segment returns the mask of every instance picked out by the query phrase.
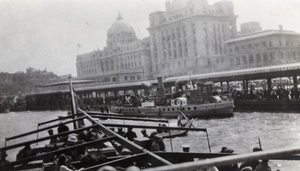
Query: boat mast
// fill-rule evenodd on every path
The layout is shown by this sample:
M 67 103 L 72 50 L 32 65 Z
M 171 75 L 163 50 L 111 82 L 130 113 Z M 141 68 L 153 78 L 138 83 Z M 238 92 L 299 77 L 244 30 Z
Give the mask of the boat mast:
M 71 101 L 72 105 L 71 104 L 72 108 L 72 116 L 74 120 L 76 117 L 76 104 L 75 102 L 73 89 L 72 84 L 72 79 L 71 81 L 72 76 L 70 74 L 69 77 L 69 84 L 71 97 Z M 77 129 L 77 125 L 75 120 L 73 123 L 74 129 Z

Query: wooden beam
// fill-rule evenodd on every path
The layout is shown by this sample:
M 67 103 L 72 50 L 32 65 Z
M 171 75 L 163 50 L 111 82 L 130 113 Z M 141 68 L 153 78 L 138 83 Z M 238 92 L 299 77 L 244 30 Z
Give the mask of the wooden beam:
M 127 120 L 140 121 L 144 121 L 159 122 L 163 122 L 168 123 L 168 120 L 156 119 L 147 119 L 143 118 L 129 117 L 112 116 L 104 116 L 90 115 L 94 118 L 108 119 L 112 119 Z
M 182 163 L 168 166 L 164 166 L 153 168 L 149 168 L 142 171 L 182 171 L 182 170 L 186 171 L 190 171 L 200 169 L 204 169 L 208 168 L 212 166 L 224 166 L 241 162 L 246 161 L 258 159 L 259 159 L 282 158 L 288 156 L 290 156 L 294 154 L 298 154 L 300 153 L 300 149 L 299 147 L 297 148 L 287 148 L 272 150 L 256 152 L 249 153 L 243 154 L 220 157 L 209 159 L 191 162 Z
M 109 141 L 117 139 L 116 138 L 115 136 L 111 136 L 111 137 L 104 138 L 81 144 L 68 147 L 60 149 L 46 153 L 44 153 L 37 155 L 33 156 L 23 159 L 12 162 L 9 164 L 12 166 L 20 164 L 25 163 L 39 159 L 43 159 L 41 158 L 46 157 L 49 155 L 52 155 L 64 152 L 64 151 L 71 150 L 81 147 L 96 145 L 100 143 Z
M 37 139 L 24 142 L 8 146 L 1 148 L 0 147 L 0 151 L 5 150 L 7 150 L 23 146 L 27 144 L 32 144 L 34 143 L 43 141 L 56 137 L 64 136 L 72 133 L 76 133 L 84 130 L 89 129 L 96 127 L 97 127 L 97 125 L 93 125 L 91 126 L 85 127 L 74 130 L 68 131 L 69 132 L 64 132 L 59 134 L 55 134 L 51 136 L 44 137 Z
M 137 154 L 142 153 L 146 153 L 150 156 L 155 160 L 156 164 L 161 165 L 173 165 L 170 162 L 160 157 L 138 145 L 128 140 L 122 136 L 113 131 L 106 127 L 102 124 L 98 122 L 97 122 L 90 116 L 85 112 L 79 108 L 78 109 L 78 110 L 86 115 L 93 124 L 98 124 L 98 125 L 102 132 L 109 136 L 115 136 L 117 137 L 116 141 L 122 145 L 124 147 L 130 150 L 132 153 Z
M 61 123 L 57 124 L 43 128 L 36 130 L 28 132 L 14 136 L 6 138 L 7 141 L 18 138 L 29 135 L 39 132 L 47 130 L 51 128 L 52 128 L 65 124 L 73 122 L 79 120 L 87 118 L 85 117 L 86 116 L 82 117 L 68 121 L 65 122 L 60 124 Z
M 61 120 L 70 119 L 74 116 L 67 116 L 65 117 L 60 117 L 56 119 L 51 120 L 39 123 L 38 122 L 38 126 L 39 126 L 53 122 Z
M 122 158 L 107 162 L 97 165 L 82 169 L 85 171 L 92 170 L 96 170 L 101 167 L 104 166 L 108 165 L 111 166 L 120 166 L 126 164 L 130 164 L 130 162 L 133 162 L 137 160 L 142 160 L 147 158 L 147 154 L 145 153 L 142 153 L 138 154 L 134 154 L 134 155 Z
M 155 126 L 139 125 L 123 124 L 112 124 L 106 123 L 108 124 L 104 123 L 106 124 L 102 124 L 109 127 L 126 127 L 139 128 L 156 129 L 174 130 L 182 130 L 199 131 L 205 132 L 208 130 L 205 128 L 193 128 L 177 127 L 169 127 Z

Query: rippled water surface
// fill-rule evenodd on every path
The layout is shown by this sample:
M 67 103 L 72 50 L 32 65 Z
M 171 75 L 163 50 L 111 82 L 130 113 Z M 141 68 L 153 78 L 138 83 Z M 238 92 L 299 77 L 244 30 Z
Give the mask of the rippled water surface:
M 259 146 L 258 143 L 258 138 L 260 138 L 263 150 L 268 150 L 286 147 L 300 147 L 300 113 L 243 113 L 235 112 L 235 117 L 220 119 L 196 120 L 194 126 L 201 128 L 207 128 L 212 152 L 219 152 L 222 146 L 226 146 L 232 149 L 237 153 L 244 153 L 251 152 L 253 147 Z M 12 112 L 5 114 L 0 114 L 0 145 L 2 148 L 5 144 L 5 137 L 9 137 L 37 129 L 37 123 L 57 118 L 57 116 L 66 116 L 66 111 L 47 111 L 33 112 L 27 111 L 25 112 Z M 165 142 L 168 151 L 182 151 L 182 144 L 189 144 L 191 148 L 190 151 L 199 152 L 209 152 L 206 136 L 205 132 L 192 132 L 190 131 L 186 137 L 178 137 L 171 140 L 173 148 L 171 150 L 170 140 L 166 139 Z M 277 170 L 296 171 L 300 170 L 300 162 L 284 161 L 271 161 L 270 164 L 273 170 Z M 47 135 L 46 131 L 36 134 L 35 134 L 15 140 L 8 141 L 7 145 L 29 140 Z M 123 121 L 113 121 L 109 120 L 104 122 L 112 122 L 136 124 L 151 125 L 159 123 L 145 122 Z M 12 150 L 7 152 L 9 153 L 8 159 L 13 161 L 17 150 Z M 176 126 L 176 120 L 169 120 L 169 126 Z M 140 129 L 134 129 L 138 134 L 138 136 L 141 136 Z M 39 147 L 49 142 L 45 141 L 38 144 Z

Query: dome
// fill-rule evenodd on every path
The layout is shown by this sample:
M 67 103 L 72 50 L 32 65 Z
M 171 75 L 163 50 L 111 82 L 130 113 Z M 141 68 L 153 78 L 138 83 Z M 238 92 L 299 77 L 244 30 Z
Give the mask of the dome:
M 138 39 L 137 38 L 134 29 L 129 24 L 125 22 L 120 14 L 119 15 L 116 21 L 112 24 L 111 28 L 107 31 L 107 45 L 109 48 L 112 47 L 120 46 L 134 41 Z
M 124 32 L 131 33 L 135 34 L 135 32 L 132 26 L 131 26 L 126 22 L 125 22 L 120 14 L 119 15 L 117 19 L 112 25 L 108 31 L 107 33 L 110 34 L 116 34 Z

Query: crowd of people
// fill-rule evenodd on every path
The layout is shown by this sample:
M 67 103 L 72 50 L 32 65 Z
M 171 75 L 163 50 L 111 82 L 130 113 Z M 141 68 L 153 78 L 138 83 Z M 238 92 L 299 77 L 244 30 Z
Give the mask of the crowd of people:
M 268 90 L 264 89 L 256 90 L 251 89 L 248 93 L 244 90 L 237 90 L 235 89 L 231 91 L 232 96 L 234 100 L 250 100 L 254 99 L 259 100 L 265 100 L 269 98 L 273 100 L 277 100 L 288 101 L 292 99 L 299 99 L 299 95 L 298 91 L 296 91 L 294 87 L 289 90 L 281 87 L 277 88 L 279 89 L 272 90 L 270 91 L 270 95 L 268 98 Z

